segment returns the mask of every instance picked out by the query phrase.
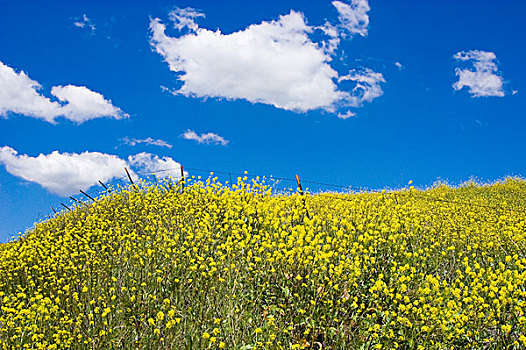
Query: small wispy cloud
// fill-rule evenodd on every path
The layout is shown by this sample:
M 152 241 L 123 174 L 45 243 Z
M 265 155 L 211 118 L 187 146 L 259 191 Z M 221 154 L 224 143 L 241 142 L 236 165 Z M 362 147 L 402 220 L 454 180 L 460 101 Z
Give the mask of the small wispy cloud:
M 474 70 L 468 69 L 456 68 L 455 72 L 459 80 L 453 84 L 453 89 L 458 90 L 467 87 L 472 97 L 487 97 L 492 96 L 501 97 L 505 96 L 503 85 L 503 79 L 499 74 L 497 64 L 495 63 L 496 57 L 495 53 L 491 52 L 476 50 L 462 51 L 457 53 L 453 56 L 457 61 L 464 62 L 472 62 Z
M 352 91 L 349 101 L 351 106 L 356 107 L 362 106 L 364 102 L 370 102 L 384 94 L 380 84 L 385 83 L 383 75 L 368 68 L 360 70 L 351 70 L 348 75 L 342 76 L 338 78 L 338 82 L 347 81 L 354 81 L 356 84 Z
M 181 164 L 175 161 L 170 157 L 160 157 L 154 154 L 142 152 L 128 157 L 128 163 L 130 167 L 140 174 L 146 173 L 148 174 L 155 173 L 156 177 L 161 178 L 166 178 L 171 176 L 173 179 L 177 180 L 181 178 Z M 187 176 L 187 172 L 184 172 L 184 176 Z
M 341 112 L 337 114 L 337 117 L 341 119 L 346 119 L 357 116 L 356 115 L 356 113 L 349 111 L 345 112 L 347 113 L 341 113 Z
M 332 5 L 337 9 L 339 16 L 338 18 L 340 22 L 339 27 L 343 30 L 343 34 L 349 34 L 353 35 L 358 34 L 362 36 L 367 36 L 368 33 L 369 17 L 367 13 L 370 9 L 370 7 L 367 0 L 351 0 L 350 4 L 340 1 L 333 1 Z
M 482 121 L 478 119 L 475 119 L 474 122 L 480 127 L 486 127 L 488 125 L 487 122 Z
M 402 70 L 404 68 L 402 64 L 398 61 L 393 64 L 400 70 Z
M 138 139 L 126 137 L 122 138 L 121 137 L 121 141 L 130 146 L 135 146 L 139 144 L 144 144 L 162 147 L 166 147 L 170 149 L 174 146 L 165 141 L 160 139 L 154 139 L 150 137 L 149 137 L 145 139 Z
M 86 14 L 83 14 L 83 16 L 79 18 L 74 18 L 74 25 L 79 28 L 86 28 L 90 30 L 92 34 L 95 32 L 96 28 L 95 26 L 89 18 L 88 18 Z
M 205 17 L 205 14 L 200 12 L 195 9 L 191 8 L 177 8 L 170 12 L 169 16 L 173 23 L 173 27 L 178 30 L 184 29 L 185 27 L 192 31 L 195 31 L 199 28 L 195 20 L 200 17 Z
M 193 140 L 199 143 L 200 144 L 218 144 L 224 146 L 225 146 L 230 142 L 217 134 L 209 132 L 207 133 L 198 134 L 194 131 L 189 129 L 182 135 L 181 136 L 185 139 L 189 140 Z

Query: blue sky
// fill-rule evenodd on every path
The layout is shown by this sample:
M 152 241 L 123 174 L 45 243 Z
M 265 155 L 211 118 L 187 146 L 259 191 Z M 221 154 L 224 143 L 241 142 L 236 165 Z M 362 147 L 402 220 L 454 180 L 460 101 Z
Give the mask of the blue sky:
M 0 21 L 0 242 L 49 214 L 79 189 L 96 191 L 97 178 L 109 182 L 124 175 L 124 165 L 137 173 L 184 166 L 189 169 L 212 169 L 229 172 L 292 177 L 298 172 L 304 179 L 369 188 L 404 187 L 411 178 L 417 186 L 430 186 L 439 178 L 457 184 L 473 176 L 486 181 L 526 173 L 525 138 L 526 35 L 522 16 L 526 11 L 524 1 L 395 1 L 380 0 L 310 1 L 157 1 L 153 2 L 51 1 L 1 1 Z M 190 175 L 207 175 L 189 170 Z M 176 170 L 165 174 L 179 176 Z

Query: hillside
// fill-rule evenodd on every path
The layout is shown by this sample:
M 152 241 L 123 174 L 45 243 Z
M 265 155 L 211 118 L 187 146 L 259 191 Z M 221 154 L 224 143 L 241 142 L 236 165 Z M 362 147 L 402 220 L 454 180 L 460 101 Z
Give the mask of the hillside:
M 526 348 L 526 181 L 513 178 L 490 185 L 469 184 L 456 188 L 441 186 L 426 190 L 407 189 L 394 192 L 351 194 L 275 195 L 262 183 L 240 181 L 230 188 L 213 181 L 174 186 L 167 181 L 153 186 L 131 187 L 103 196 L 55 216 L 14 241 L 0 246 L 0 349 L 379 349 Z

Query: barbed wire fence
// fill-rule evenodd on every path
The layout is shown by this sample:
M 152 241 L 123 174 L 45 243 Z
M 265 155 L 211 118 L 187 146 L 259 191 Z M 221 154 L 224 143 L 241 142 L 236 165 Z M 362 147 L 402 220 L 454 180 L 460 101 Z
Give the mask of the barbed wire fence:
M 462 206 L 462 210 L 466 209 L 473 210 L 477 208 L 491 209 L 500 215 L 505 212 L 515 212 L 517 208 L 490 205 L 449 199 L 432 197 L 424 190 L 404 187 L 391 189 L 373 189 L 365 186 L 361 187 L 331 183 L 309 180 L 300 180 L 298 175 L 294 178 L 279 176 L 250 174 L 246 171 L 242 173 L 208 169 L 194 168 L 184 168 L 178 168 L 159 169 L 153 172 L 137 172 L 131 173 L 137 176 L 135 180 L 142 180 L 140 185 L 153 185 L 168 177 L 162 173 L 180 171 L 178 175 L 172 177 L 172 186 L 177 178 L 185 180 L 182 184 L 184 190 L 185 183 L 200 182 L 204 184 L 203 180 L 210 178 L 216 178 L 221 185 L 231 187 L 237 184 L 239 180 L 249 179 L 261 182 L 265 179 L 265 185 L 270 187 L 272 195 L 290 195 L 294 193 L 298 193 L 303 196 L 303 202 L 305 207 L 305 198 L 318 198 L 322 196 L 341 201 L 355 202 L 356 199 L 348 195 L 368 193 L 392 196 L 398 205 L 400 199 L 412 200 L 416 198 L 435 203 L 444 203 Z M 124 175 L 106 182 L 98 181 L 98 186 L 94 185 L 86 190 L 80 190 L 78 195 L 69 196 L 69 201 L 66 205 L 67 199 L 56 205 L 50 207 L 51 211 L 46 215 L 43 211 L 39 212 L 35 221 L 31 227 L 27 228 L 25 232 L 31 229 L 41 222 L 48 220 L 66 211 L 72 211 L 75 205 L 82 206 L 92 202 L 96 202 L 103 197 L 133 187 L 136 191 L 140 188 L 134 181 L 125 167 Z M 8 241 L 16 239 L 17 235 L 13 235 Z M 302 183 L 311 187 L 302 188 Z
M 172 179 L 183 179 L 190 182 L 198 182 L 210 177 L 216 177 L 223 186 L 233 186 L 241 179 L 249 179 L 259 181 L 265 180 L 265 184 L 271 187 L 272 193 L 284 195 L 298 192 L 304 196 L 320 195 L 342 201 L 354 201 L 354 199 L 342 195 L 348 194 L 369 193 L 394 194 L 397 201 L 396 195 L 406 191 L 409 196 L 429 201 L 459 205 L 474 208 L 484 208 L 498 211 L 507 210 L 511 208 L 499 207 L 485 204 L 431 197 L 422 191 L 407 187 L 395 189 L 372 189 L 368 187 L 360 187 L 309 180 L 301 180 L 297 174 L 295 179 L 281 176 L 253 174 L 220 170 L 196 168 L 181 168 L 159 169 L 153 172 L 137 172 L 131 173 L 137 176 L 136 180 L 141 179 L 144 184 L 150 184 L 159 183 L 159 180 L 167 178 L 166 173 L 180 172 Z M 101 195 L 103 196 L 131 186 L 138 189 L 126 167 L 123 176 L 107 182 L 98 181 L 98 186 L 93 186 L 88 190 L 79 190 L 79 196 L 69 196 L 70 203 L 60 202 L 59 205 L 51 206 L 52 214 L 57 214 L 65 210 L 70 211 L 74 204 L 83 205 L 87 202 L 96 202 Z M 46 216 L 39 212 L 39 221 L 50 219 L 51 215 Z M 302 183 L 310 187 L 303 189 Z

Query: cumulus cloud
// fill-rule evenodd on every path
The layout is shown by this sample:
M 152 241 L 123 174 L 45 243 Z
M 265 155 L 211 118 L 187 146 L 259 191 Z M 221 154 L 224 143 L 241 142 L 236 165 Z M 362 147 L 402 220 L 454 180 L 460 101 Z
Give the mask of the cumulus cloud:
M 84 152 L 79 154 L 73 153 L 59 153 L 58 150 L 46 155 L 41 154 L 36 157 L 31 157 L 27 155 L 19 155 L 17 151 L 10 147 L 6 146 L 0 148 L 0 163 L 3 163 L 9 173 L 28 181 L 37 183 L 51 192 L 61 196 L 66 196 L 78 193 L 79 189 L 87 189 L 96 183 L 100 180 L 105 182 L 115 177 L 122 177 L 124 168 L 127 165 L 125 161 L 116 156 L 95 152 Z
M 369 17 L 367 13 L 370 9 L 368 2 L 368 0 L 351 0 L 350 4 L 339 1 L 333 1 L 332 4 L 337 10 L 339 15 L 338 18 L 340 23 L 339 26 L 342 30 L 343 35 L 347 34 L 353 35 L 358 34 L 362 36 L 367 36 L 368 33 Z
M 495 53 L 491 52 L 476 50 L 462 51 L 457 53 L 453 56 L 457 61 L 464 62 L 468 62 L 472 64 L 474 69 L 462 68 L 456 68 L 455 72 L 459 80 L 453 84 L 453 89 L 458 90 L 467 87 L 472 97 L 483 97 L 494 96 L 501 97 L 505 95 L 503 88 L 503 79 L 499 74 L 497 64 L 495 63 L 496 57 Z
M 49 154 L 40 154 L 36 157 L 20 154 L 9 146 L 0 147 L 0 163 L 4 165 L 8 172 L 27 181 L 37 183 L 52 193 L 62 196 L 69 196 L 78 193 L 81 189 L 86 190 L 100 181 L 107 182 L 115 178 L 122 178 L 125 173 L 124 168 L 128 167 L 132 177 L 137 179 L 139 174 L 158 172 L 157 176 L 163 178 L 171 175 L 176 180 L 180 178 L 180 164 L 169 157 L 160 158 L 156 155 L 145 153 L 141 153 L 131 156 L 126 160 L 122 159 L 117 156 L 98 152 L 68 153 L 62 153 L 55 151 Z
M 339 91 L 331 78 L 337 77 L 337 72 L 328 65 L 329 58 L 321 48 L 314 44 L 306 34 L 312 30 L 305 22 L 302 14 L 292 11 L 289 15 L 281 16 L 278 20 L 250 26 L 244 30 L 227 35 L 202 28 L 178 38 L 165 36 L 165 26 L 157 18 L 151 21 L 152 36 L 151 41 L 157 52 L 162 55 L 172 71 L 183 73 L 178 77 L 184 84 L 176 93 L 187 96 L 204 97 L 217 97 L 231 99 L 245 99 L 253 103 L 260 102 L 288 110 L 301 111 L 330 107 L 337 101 L 342 99 L 345 94 Z
M 125 114 L 118 108 L 112 105 L 111 101 L 107 100 L 99 93 L 90 90 L 83 86 L 78 86 L 68 85 L 66 86 L 56 86 L 52 88 L 51 93 L 53 95 L 60 101 L 65 103 L 61 108 L 61 114 L 68 119 L 80 123 L 92 119 L 110 116 L 116 119 L 120 119 L 125 117 Z
M 154 139 L 150 137 L 149 137 L 145 139 L 132 139 L 128 137 L 125 137 L 120 140 L 122 141 L 126 144 L 133 147 L 139 144 L 144 144 L 162 147 L 166 147 L 170 149 L 174 146 L 165 141 L 160 139 Z
M 128 162 L 132 168 L 141 173 L 155 173 L 156 177 L 161 178 L 165 178 L 171 176 L 173 179 L 178 180 L 181 178 L 181 164 L 175 161 L 169 157 L 164 157 L 160 158 L 159 156 L 148 153 L 143 152 L 138 154 L 128 157 Z
M 8 113 L 15 113 L 42 119 L 52 122 L 59 113 L 61 107 L 57 102 L 53 102 L 49 99 L 43 96 L 37 91 L 42 88 L 39 83 L 29 78 L 23 71 L 17 73 L 11 68 L 4 64 L 0 60 L 0 116 L 6 117 Z
M 189 129 L 181 136 L 184 138 L 188 140 L 193 140 L 201 144 L 205 143 L 206 144 L 219 144 L 223 146 L 225 146 L 230 142 L 221 136 L 217 134 L 209 132 L 207 133 L 203 133 L 200 135 L 198 134 L 194 131 Z
M 74 21 L 74 25 L 79 28 L 87 28 L 92 32 L 90 33 L 94 33 L 96 28 L 94 24 L 92 22 L 87 16 L 86 14 L 83 14 L 83 16 L 79 18 L 75 18 Z
M 77 123 L 81 123 L 91 119 L 106 117 L 118 119 L 129 117 L 120 108 L 113 106 L 110 100 L 106 100 L 100 93 L 89 90 L 87 87 L 69 85 L 52 87 L 51 94 L 59 101 L 53 101 L 40 93 L 41 85 L 37 82 L 29 78 L 27 74 L 22 71 L 18 73 L 13 69 L 0 61 L 0 116 L 6 117 L 11 113 L 42 119 L 51 123 L 55 123 L 55 119 L 62 116 Z
M 398 61 L 393 64 L 400 70 L 401 70 L 405 67 Z
M 320 109 L 334 112 L 341 107 L 355 106 L 356 97 L 347 91 L 342 91 L 336 83 L 339 74 L 330 64 L 334 50 L 339 41 L 337 28 L 328 23 L 322 27 L 312 27 L 307 24 L 303 14 L 293 11 L 274 20 L 251 25 L 245 29 L 229 34 L 223 34 L 220 30 L 212 31 L 198 26 L 195 20 L 203 15 L 191 9 L 178 9 L 170 14 L 176 29 L 180 31 L 179 36 L 171 37 L 166 35 L 166 26 L 158 19 L 152 19 L 150 23 L 152 47 L 164 58 L 171 70 L 177 73 L 182 85 L 179 89 L 170 91 L 174 94 L 201 98 L 212 97 L 232 100 L 243 99 L 255 103 L 262 103 L 283 109 L 298 112 Z M 313 42 L 309 36 L 315 29 L 321 29 L 331 39 L 327 42 Z M 365 7 L 357 3 L 355 7 L 362 9 Z M 359 33 L 366 33 L 362 28 Z

